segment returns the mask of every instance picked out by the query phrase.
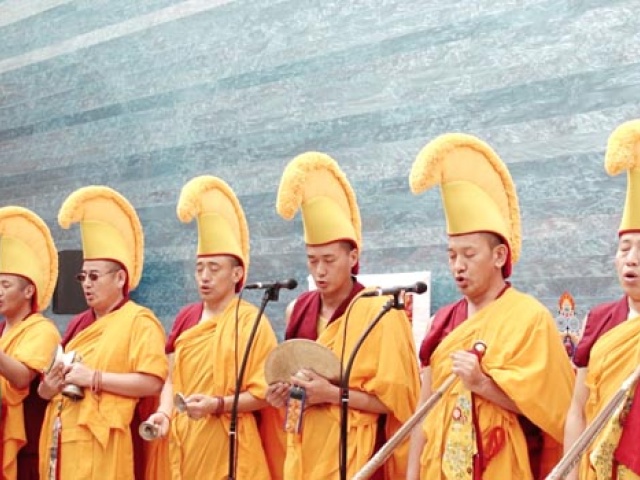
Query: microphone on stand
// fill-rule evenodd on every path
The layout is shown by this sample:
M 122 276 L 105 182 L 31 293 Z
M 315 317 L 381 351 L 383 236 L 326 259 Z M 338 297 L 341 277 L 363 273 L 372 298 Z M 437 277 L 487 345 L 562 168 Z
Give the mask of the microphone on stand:
M 400 286 L 385 288 L 376 288 L 375 290 L 364 292 L 360 297 L 370 297 L 392 295 L 397 295 L 402 292 L 408 293 L 412 293 L 421 294 L 427 291 L 428 285 L 420 280 L 414 284 L 405 286 Z
M 421 281 L 411 285 L 388 288 L 380 288 L 360 294 L 359 298 L 365 297 L 388 296 L 394 297 L 389 299 L 385 303 L 385 304 L 376 316 L 361 334 L 352 350 L 343 372 L 340 383 L 340 432 L 339 455 L 339 466 L 340 480 L 347 480 L 347 460 L 348 454 L 347 442 L 348 432 L 349 384 L 349 380 L 356 356 L 368 335 L 383 317 L 388 312 L 393 308 L 399 309 L 404 307 L 402 299 L 400 297 L 400 292 L 421 294 L 427 291 L 427 284 Z
M 261 282 L 245 285 L 243 289 L 264 289 L 263 298 L 252 327 L 242 359 L 239 372 L 237 373 L 229 427 L 229 448 L 228 473 L 227 480 L 236 480 L 237 463 L 236 459 L 237 451 L 237 439 L 238 407 L 240 392 L 248 361 L 249 356 L 258 328 L 260 322 L 267 304 L 270 300 L 277 301 L 279 296 L 280 289 L 292 289 L 296 288 L 298 283 L 295 279 L 290 279 L 280 282 L 265 283 Z M 237 338 L 237 322 L 236 324 L 236 340 Z
M 244 288 L 247 289 L 282 289 L 282 288 L 291 290 L 297 287 L 298 283 L 295 279 L 291 278 L 283 281 L 270 282 L 257 282 L 245 285 Z

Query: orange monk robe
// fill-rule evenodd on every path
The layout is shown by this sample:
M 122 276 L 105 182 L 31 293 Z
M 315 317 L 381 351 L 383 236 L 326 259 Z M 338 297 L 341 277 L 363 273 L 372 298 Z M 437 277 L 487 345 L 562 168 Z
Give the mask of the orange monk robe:
M 640 363 L 640 316 L 626 321 L 605 333 L 595 343 L 591 351 L 585 383 L 589 391 L 589 396 L 585 406 L 585 418 L 588 425 L 620 388 L 623 382 Z M 580 480 L 597 480 L 595 472 L 590 465 L 589 456 L 607 430 L 606 426 L 601 433 L 591 444 L 587 451 L 583 454 L 580 466 Z M 639 480 L 640 477 L 627 469 L 618 472 L 618 480 Z M 640 390 L 636 389 L 636 396 Z
M 550 442 L 543 454 L 543 470 L 548 472 L 561 457 L 565 417 L 571 401 L 574 377 L 570 363 L 550 314 L 546 308 L 530 296 L 509 288 L 499 298 L 470 317 L 446 336 L 432 354 L 430 361 L 433 392 L 437 389 L 451 373 L 451 353 L 460 350 L 469 350 L 478 339 L 487 343 L 487 351 L 481 363 L 484 372 L 494 380 L 525 416 L 546 433 Z M 532 476 L 525 437 L 516 415 L 476 395 L 476 410 L 480 428 L 484 436 L 492 427 L 502 427 L 506 435 L 505 445 L 489 463 L 482 478 L 531 480 Z M 421 478 L 430 480 L 445 479 L 442 469 L 442 459 L 445 448 L 446 435 L 452 422 L 452 416 L 457 398 L 464 387 L 457 381 L 443 396 L 426 418 L 422 425 L 426 441 L 421 458 Z
M 238 370 L 258 309 L 247 302 L 233 299 L 221 314 L 201 321 L 196 325 L 182 332 L 175 342 L 174 367 L 172 378 L 174 392 L 181 392 L 186 396 L 197 393 L 213 396 L 230 396 L 234 394 L 236 379 L 236 364 Z M 226 479 L 228 469 L 230 413 L 211 415 L 199 420 L 192 420 L 185 413 L 174 415 L 171 428 L 170 450 L 172 479 Z M 237 479 L 253 478 L 268 480 L 270 476 L 255 415 L 251 413 L 239 413 L 237 425 Z M 264 376 L 264 364 L 267 356 L 276 346 L 277 340 L 267 318 L 263 317 L 260 322 L 248 360 L 240 392 L 250 392 L 255 398 L 265 399 L 267 386 Z M 235 348 L 236 310 L 238 303 L 238 353 Z
M 415 409 L 419 393 L 418 363 L 410 324 L 404 311 L 391 310 L 378 323 L 367 338 L 358 353 L 351 374 L 349 384 L 351 389 L 363 391 L 376 397 L 391 411 L 386 417 L 386 435 L 387 439 L 409 418 Z M 288 434 L 284 478 L 294 480 L 331 480 L 339 477 L 340 406 L 323 404 L 307 408 L 304 413 L 301 435 Z M 378 314 L 388 299 L 383 297 L 354 299 L 344 315 L 334 320 L 320 335 L 317 341 L 330 349 L 340 358 L 344 344 L 346 362 L 363 331 Z M 349 412 L 347 460 L 347 477 L 352 477 L 372 456 L 375 447 L 379 415 L 350 408 Z M 409 441 L 405 441 L 385 464 L 384 469 L 385 478 L 389 480 L 405 478 Z M 346 327 L 347 332 L 345 344 L 342 339 Z
M 171 477 L 169 459 L 169 435 L 165 436 L 152 441 L 146 441 L 141 438 L 139 434 L 139 426 L 144 421 L 152 414 L 158 410 L 159 404 L 159 396 L 145 397 L 140 399 L 134 413 L 134 418 L 131 425 L 131 432 L 134 449 L 135 480 L 169 480 Z
M 0 338 L 0 348 L 4 353 L 21 362 L 33 370 L 38 372 L 48 367 L 52 355 L 60 341 L 60 335 L 54 324 L 48 319 L 39 314 L 32 314 L 20 323 L 15 325 Z M 26 436 L 24 421 L 23 401 L 29 393 L 29 387 L 18 389 L 7 381 L 4 377 L 0 377 L 0 391 L 2 395 L 2 402 L 6 410 L 3 428 L 3 452 L 2 479 L 9 480 L 17 478 L 17 457 L 19 450 L 26 444 Z
M 284 480 L 284 466 L 286 447 L 286 434 L 283 428 L 285 420 L 285 410 L 269 406 L 260 411 L 260 419 L 259 424 L 263 447 L 268 462 L 271 480 Z
M 75 402 L 59 394 L 49 402 L 40 439 L 40 476 L 44 479 L 48 478 L 49 460 L 53 423 L 62 401 L 61 421 L 60 478 L 79 480 L 132 480 L 134 476 L 133 453 L 131 433 L 129 428 L 138 399 L 103 392 L 95 396 L 89 389 L 85 389 L 85 398 Z M 82 362 L 90 368 L 112 373 L 140 373 L 149 374 L 164 380 L 168 372 L 168 364 L 164 351 L 164 329 L 150 309 L 129 301 L 120 308 L 100 318 L 74 336 L 67 344 L 66 351 L 76 351 L 82 358 Z

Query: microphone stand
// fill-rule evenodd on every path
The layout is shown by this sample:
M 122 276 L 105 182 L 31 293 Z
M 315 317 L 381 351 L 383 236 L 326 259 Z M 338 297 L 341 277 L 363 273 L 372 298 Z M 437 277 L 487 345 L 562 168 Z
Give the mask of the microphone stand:
M 237 434 L 238 404 L 241 387 L 247 364 L 249 354 L 255 338 L 259 324 L 267 304 L 270 301 L 278 301 L 279 297 L 279 286 L 271 286 L 265 290 L 260 307 L 252 328 L 243 356 L 240 368 L 236 382 L 232 405 L 229 432 L 229 449 L 228 472 L 228 480 L 236 480 L 236 456 Z
M 347 480 L 347 447 L 348 425 L 349 383 L 350 376 L 357 353 L 370 333 L 383 317 L 387 313 L 393 308 L 397 309 L 404 308 L 404 302 L 399 300 L 399 292 L 386 302 L 380 311 L 363 332 L 356 343 L 350 355 L 340 383 L 341 400 L 340 425 L 340 480 Z

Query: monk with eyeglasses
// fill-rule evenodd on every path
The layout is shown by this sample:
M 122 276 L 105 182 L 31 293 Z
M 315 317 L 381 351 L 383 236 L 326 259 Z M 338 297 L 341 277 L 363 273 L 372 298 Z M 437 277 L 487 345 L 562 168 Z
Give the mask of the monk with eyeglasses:
M 143 242 L 142 229 L 136 212 L 126 199 L 109 187 L 94 186 L 83 188 L 71 194 L 61 207 L 58 220 L 63 229 L 78 221 L 81 227 L 84 259 L 82 270 L 77 274 L 89 309 L 75 317 L 70 323 L 62 340 L 67 355 L 74 352 L 78 361 L 58 362 L 45 374 L 38 391 L 41 397 L 50 401 L 45 416 L 40 441 L 40 479 L 111 479 L 126 480 L 134 478 L 134 442 L 138 438 L 132 436 L 130 428 L 138 402 L 143 397 L 158 396 L 168 372 L 168 365 L 164 352 L 164 330 L 152 311 L 129 300 L 129 293 L 140 281 L 143 263 Z M 68 385 L 76 385 L 81 393 L 79 398 L 69 398 L 66 394 Z M 135 477 L 155 478 L 151 473 L 140 470 Z

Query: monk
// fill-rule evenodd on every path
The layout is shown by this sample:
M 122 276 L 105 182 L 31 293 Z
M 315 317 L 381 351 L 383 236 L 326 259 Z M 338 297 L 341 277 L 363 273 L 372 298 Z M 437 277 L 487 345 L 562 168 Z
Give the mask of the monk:
M 620 299 L 594 307 L 588 314 L 581 337 L 574 355 L 574 363 L 578 369 L 573 399 L 567 417 L 565 432 L 565 450 L 569 450 L 587 426 L 609 401 L 621 386 L 623 382 L 640 363 L 640 209 L 636 200 L 640 187 L 640 151 L 636 148 L 640 143 L 640 119 L 620 125 L 610 137 L 605 160 L 605 168 L 612 176 L 628 169 L 627 197 L 619 230 L 618 246 L 615 257 L 616 274 L 624 295 Z M 620 408 L 611 418 L 601 433 L 595 438 L 582 458 L 581 464 L 566 478 L 570 480 L 593 480 L 606 478 L 624 480 L 640 480 L 640 398 L 636 385 Z
M 2 405 L 0 423 L 0 436 L 2 443 L 0 458 L 3 480 L 38 480 L 38 441 L 46 404 L 36 393 L 40 372 L 48 366 L 54 351 L 60 340 L 60 336 L 53 322 L 40 314 L 50 303 L 57 278 L 58 268 L 57 252 L 48 227 L 35 213 L 20 207 L 5 207 L 0 209 L 0 316 L 4 319 L 0 323 L 0 391 L 2 395 Z
M 59 214 L 59 222 L 65 229 L 73 222 L 81 222 L 84 262 L 78 277 L 89 309 L 77 316 L 70 322 L 62 341 L 66 353 L 75 352 L 80 358 L 69 364 L 57 362 L 40 383 L 38 392 L 42 398 L 49 400 L 40 441 L 40 477 L 50 479 L 134 479 L 134 461 L 130 426 L 138 399 L 159 394 L 167 374 L 168 366 L 164 353 L 164 330 L 152 311 L 131 301 L 127 293 L 136 287 L 141 278 L 143 244 L 142 231 L 137 214 L 125 198 L 110 188 L 92 186 L 75 191 L 63 204 Z M 83 391 L 84 398 L 72 399 L 62 394 L 63 388 L 73 384 Z
M 241 206 L 231 188 L 218 177 L 202 176 L 193 179 L 184 186 L 178 204 L 178 213 L 181 220 L 188 223 L 195 215 L 198 219 L 198 246 L 195 275 L 200 301 L 184 307 L 177 316 L 166 346 L 172 372 L 165 383 L 158 412 L 147 420 L 157 425 L 162 436 L 170 433 L 171 474 L 173 479 L 225 479 L 229 471 L 229 428 L 237 374 L 259 309 L 247 302 L 239 300 L 236 295 L 244 283 L 249 262 L 249 246 L 248 227 Z M 268 405 L 264 399 L 267 387 L 264 377 L 264 363 L 268 354 L 277 344 L 276 338 L 267 318 L 262 317 L 250 353 L 238 400 L 237 443 L 237 462 L 233 471 L 238 479 L 252 478 L 271 479 L 268 463 L 263 448 L 258 423 L 254 414 Z M 174 393 L 185 394 L 185 412 L 175 412 Z
M 358 298 L 364 287 L 354 276 L 358 271 L 361 240 L 359 212 L 354 192 L 336 162 L 326 155 L 312 152 L 297 157 L 287 167 L 283 175 L 278 196 L 278 213 L 289 220 L 299 206 L 302 210 L 308 269 L 318 289 L 298 296 L 287 315 L 286 339 L 302 338 L 314 340 L 334 352 L 338 358 L 348 359 L 361 334 L 389 299 L 384 297 Z M 408 419 L 415 407 L 419 388 L 417 362 L 410 324 L 403 310 L 390 310 L 372 331 L 359 351 L 349 381 L 349 427 L 347 439 L 347 477 L 352 477 L 387 439 Z M 271 385 L 267 399 L 275 406 L 284 407 L 292 385 L 305 389 L 307 409 L 303 413 L 301 433 L 288 433 L 283 478 L 321 480 L 340 478 L 339 460 L 340 428 L 340 388 L 310 369 L 305 369 L 291 379 L 291 383 L 276 383 Z M 395 479 L 404 477 L 408 444 L 404 444 L 376 474 L 376 478 Z
M 516 290 L 507 281 L 520 250 L 520 223 L 515 188 L 505 166 L 489 146 L 474 137 L 458 134 L 442 135 L 425 147 L 414 164 L 410 179 L 413 192 L 418 193 L 435 184 L 440 184 L 447 223 L 449 270 L 463 298 L 438 310 L 420 349 L 420 359 L 424 368 L 421 401 L 425 403 L 452 373 L 459 378 L 412 433 L 407 480 L 462 479 L 542 479 L 560 457 L 565 410 L 570 401 L 573 378 L 571 367 L 549 311 L 535 299 Z M 484 356 L 470 350 L 479 339 L 487 345 Z

